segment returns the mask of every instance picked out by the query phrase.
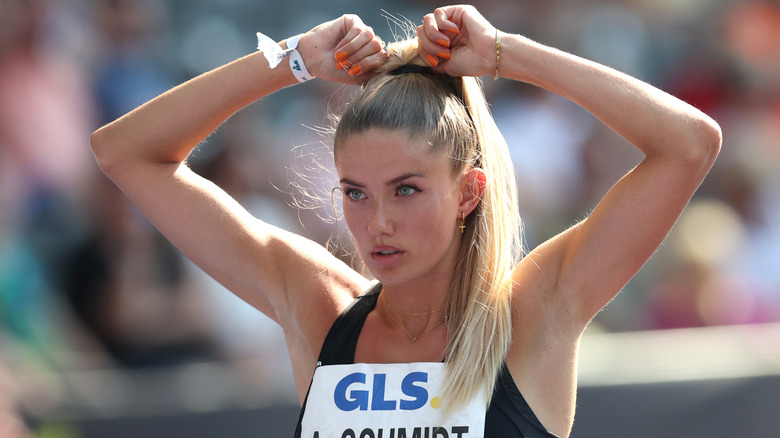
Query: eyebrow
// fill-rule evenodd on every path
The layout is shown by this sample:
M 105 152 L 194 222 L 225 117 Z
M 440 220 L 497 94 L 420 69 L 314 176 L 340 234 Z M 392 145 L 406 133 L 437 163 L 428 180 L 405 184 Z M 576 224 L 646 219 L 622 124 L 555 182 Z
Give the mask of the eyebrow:
M 401 175 L 386 182 L 386 185 L 391 186 L 399 183 L 407 179 L 414 177 L 423 177 L 423 175 L 418 173 L 406 173 Z M 346 178 L 343 178 L 339 180 L 340 183 L 349 185 L 354 186 L 360 188 L 364 188 L 364 185 L 361 184 Z

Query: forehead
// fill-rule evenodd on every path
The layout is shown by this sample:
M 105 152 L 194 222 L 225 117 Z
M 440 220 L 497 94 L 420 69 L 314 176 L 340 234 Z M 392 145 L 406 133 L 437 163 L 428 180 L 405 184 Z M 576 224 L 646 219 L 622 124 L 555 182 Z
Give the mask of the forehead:
M 445 170 L 450 168 L 450 160 L 442 154 L 432 151 L 430 143 L 424 139 L 412 139 L 405 132 L 378 129 L 372 129 L 363 133 L 357 134 L 350 137 L 340 145 L 335 161 L 337 171 L 341 177 L 352 173 L 386 175 L 390 173 L 401 171 L 426 171 Z

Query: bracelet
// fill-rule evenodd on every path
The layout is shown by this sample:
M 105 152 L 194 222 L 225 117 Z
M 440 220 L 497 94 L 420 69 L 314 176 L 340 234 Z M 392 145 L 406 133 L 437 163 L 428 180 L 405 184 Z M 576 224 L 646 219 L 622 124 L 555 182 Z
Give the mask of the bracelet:
M 289 57 L 289 64 L 292 72 L 299 82 L 304 82 L 315 78 L 308 71 L 299 52 L 296 50 L 301 34 L 288 38 L 287 43 L 287 49 L 282 49 L 280 45 L 270 38 L 257 31 L 258 45 L 258 50 L 262 51 L 269 64 L 270 69 L 276 68 L 281 62 L 282 58 Z
M 500 40 L 500 36 L 499 31 L 496 27 L 496 67 L 495 72 L 493 78 L 495 80 L 497 80 L 499 76 L 499 71 L 501 58 L 500 53 L 501 49 Z

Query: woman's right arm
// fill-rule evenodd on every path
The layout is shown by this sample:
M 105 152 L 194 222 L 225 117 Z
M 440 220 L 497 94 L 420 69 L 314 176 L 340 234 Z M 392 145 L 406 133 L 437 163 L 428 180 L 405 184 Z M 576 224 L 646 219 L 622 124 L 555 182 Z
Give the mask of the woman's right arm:
M 294 321 L 302 321 L 301 333 L 315 344 L 324 323 L 311 316 L 313 302 L 338 310 L 366 281 L 314 242 L 271 226 L 256 219 L 216 185 L 194 173 L 184 162 L 190 152 L 233 113 L 260 98 L 297 82 L 285 59 L 276 69 L 270 69 L 262 52 L 256 52 L 204 74 L 174 88 L 95 132 L 91 138 L 91 145 L 101 168 L 145 214 L 165 236 L 196 264 L 237 295 L 287 328 Z M 352 65 L 360 65 L 365 77 L 384 59 L 381 41 L 355 16 L 344 16 L 310 30 L 300 38 L 298 48 L 310 72 L 316 76 L 347 83 L 359 83 L 361 75 L 352 76 L 336 65 L 335 53 L 346 52 Z M 309 294 L 306 300 L 298 300 L 295 294 L 319 291 L 333 294 Z M 321 314 L 330 314 L 327 308 L 319 308 Z

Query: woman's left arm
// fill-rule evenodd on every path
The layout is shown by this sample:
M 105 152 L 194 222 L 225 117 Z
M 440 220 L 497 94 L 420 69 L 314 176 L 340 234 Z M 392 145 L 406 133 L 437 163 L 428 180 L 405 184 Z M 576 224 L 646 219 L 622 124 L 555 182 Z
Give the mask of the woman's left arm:
M 505 35 L 501 38 L 502 52 L 501 75 L 534 84 L 565 97 L 579 104 L 646 155 L 642 162 L 617 182 L 586 219 L 537 250 L 537 257 L 555 257 L 550 260 L 557 268 L 555 292 L 561 296 L 584 326 L 597 312 L 613 298 L 646 262 L 662 242 L 712 166 L 721 146 L 721 130 L 711 118 L 684 102 L 648 84 L 604 66 L 536 43 L 517 35 Z
M 582 327 L 623 288 L 660 245 L 708 172 L 720 150 L 721 132 L 717 123 L 694 107 L 648 84 L 607 67 L 532 41 L 522 36 L 500 33 L 501 51 L 500 76 L 534 84 L 576 102 L 644 153 L 645 159 L 614 185 L 586 219 L 535 249 L 518 268 L 517 279 L 527 284 L 527 276 L 535 277 L 533 284 L 554 298 L 551 302 L 560 307 Z M 493 75 L 495 66 L 495 29 L 485 21 L 467 19 L 469 12 L 458 14 L 444 8 L 429 16 L 423 29 L 439 37 L 431 28 L 444 29 L 476 22 L 482 25 L 443 34 L 456 35 L 451 44 L 451 59 L 440 64 L 438 69 L 464 75 L 463 68 L 471 69 L 470 75 Z M 424 50 L 434 51 L 430 38 L 425 38 Z

